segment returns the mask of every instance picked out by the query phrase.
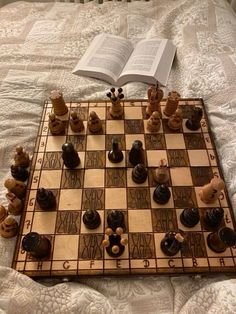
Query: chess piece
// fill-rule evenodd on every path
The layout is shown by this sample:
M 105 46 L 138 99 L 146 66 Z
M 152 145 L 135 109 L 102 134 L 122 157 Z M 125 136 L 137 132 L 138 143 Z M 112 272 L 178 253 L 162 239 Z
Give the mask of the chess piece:
M 161 117 L 161 108 L 160 103 L 162 99 L 164 94 L 162 90 L 162 89 L 159 88 L 158 84 L 155 86 L 150 86 L 148 89 L 148 104 L 146 109 L 146 113 L 148 116 L 152 116 L 151 115 L 154 111 L 158 111 Z
M 107 223 L 108 227 L 112 229 L 115 232 L 117 228 L 122 227 L 120 228 L 124 229 L 124 215 L 122 211 L 114 210 L 113 210 L 109 213 L 108 214 L 107 219 Z
M 79 118 L 79 116 L 77 112 L 73 111 L 74 112 L 71 112 L 70 120 L 69 124 L 70 123 L 71 130 L 74 132 L 80 132 L 84 130 L 84 127 L 83 120 Z
M 41 188 L 40 187 L 37 191 L 36 196 L 36 200 L 40 208 L 44 210 L 54 210 L 56 206 L 56 199 L 52 191 L 47 189 Z
M 236 232 L 230 228 L 226 227 L 223 227 L 217 231 L 210 233 L 207 237 L 207 243 L 210 249 L 215 252 L 218 253 L 222 253 L 229 247 L 235 246 L 236 244 Z
M 159 131 L 160 130 L 161 122 L 160 115 L 158 111 L 154 111 L 151 115 L 147 122 L 147 130 L 150 132 L 154 133 Z
M 108 153 L 108 159 L 113 163 L 118 163 L 122 161 L 123 159 L 123 153 L 120 149 L 119 147 L 119 143 L 117 138 L 112 138 L 112 148 Z
M 16 220 L 11 216 L 8 216 L 1 222 L 0 227 L 0 235 L 5 238 L 11 238 L 16 236 L 18 232 L 18 224 Z
M 98 228 L 101 223 L 101 219 L 99 213 L 95 210 L 89 209 L 84 213 L 83 218 L 83 222 L 88 229 L 94 229 Z
M 182 115 L 182 110 L 179 108 L 178 108 L 173 115 L 169 118 L 168 122 L 168 126 L 171 130 L 175 131 L 179 131 L 177 130 L 181 129 L 183 120 Z
M 192 110 L 192 112 L 191 116 L 186 122 L 186 127 L 191 130 L 194 131 L 198 130 L 201 126 L 200 122 L 202 118 L 203 114 L 203 112 L 202 108 L 194 106 Z
M 49 97 L 52 103 L 55 115 L 60 116 L 66 114 L 68 111 L 68 109 L 65 103 L 62 92 L 58 90 L 52 90 Z
M 91 133 L 99 133 L 102 129 L 102 123 L 96 112 L 92 111 L 93 112 L 90 112 L 88 123 L 88 128 Z
M 172 91 L 168 93 L 168 95 L 165 107 L 163 113 L 168 117 L 169 117 L 174 114 L 174 113 L 177 109 L 180 97 L 180 95 L 179 93 L 175 91 Z
M 169 201 L 171 194 L 169 188 L 164 184 L 160 184 L 162 185 L 158 185 L 154 191 L 153 195 L 153 199 L 156 203 L 161 204 L 165 204 Z
M 11 174 L 14 179 L 18 180 L 23 182 L 27 180 L 29 173 L 27 169 L 23 167 L 14 165 L 11 165 Z
M 224 189 L 225 185 L 222 179 L 218 177 L 214 177 L 209 183 L 203 186 L 199 193 L 200 198 L 203 202 L 207 204 L 209 203 L 213 203 L 217 200 L 220 195 L 222 190 Z
M 185 208 L 182 212 L 180 216 L 180 220 L 183 225 L 189 228 L 191 228 L 195 226 L 200 221 L 200 217 L 198 208 Z
M 220 226 L 224 217 L 224 209 L 221 207 L 217 208 L 215 208 L 207 209 L 204 214 L 204 225 L 207 230 L 210 229 L 218 229 Z
M 65 132 L 65 124 L 60 119 L 56 118 L 55 114 L 53 113 L 52 112 L 49 116 L 49 128 L 51 132 L 53 135 L 57 135 L 61 134 Z
M 112 257 L 118 257 L 122 255 L 125 249 L 125 244 L 126 246 L 128 242 L 127 238 L 122 238 L 123 230 L 122 228 L 117 228 L 115 233 L 113 230 L 109 228 L 107 228 L 105 232 L 108 237 L 103 240 L 102 244 L 106 249 L 107 254 Z
M 165 255 L 169 256 L 173 256 L 176 255 L 181 249 L 183 241 L 184 243 L 184 239 L 183 237 L 180 233 L 168 232 L 164 237 L 161 242 L 161 249 Z
M 109 112 L 112 118 L 117 119 L 121 118 L 123 114 L 124 110 L 122 106 L 121 105 L 120 100 L 124 98 L 124 95 L 121 93 L 123 92 L 122 88 L 119 88 L 118 91 L 117 96 L 115 93 L 115 87 L 111 88 L 109 93 L 107 93 L 107 97 L 109 97 L 111 101 L 111 105 L 109 109 Z
M 0 205 L 0 224 L 7 216 L 7 212 L 4 206 L 2 205 Z
M 24 204 L 22 200 L 17 197 L 16 196 L 16 195 L 10 192 L 6 194 L 6 197 L 9 203 L 8 205 L 8 209 L 9 213 L 16 216 L 21 214 L 23 210 L 24 206 Z
M 22 146 L 17 146 L 16 149 L 16 153 L 14 157 L 15 165 L 15 166 L 19 166 L 25 168 L 27 168 L 29 166 L 30 162 L 29 154 L 24 150 Z
M 80 163 L 80 159 L 78 153 L 74 148 L 73 144 L 69 142 L 67 142 L 62 145 L 62 158 L 64 162 L 64 165 L 68 168 L 72 169 L 77 167 Z
M 23 250 L 27 252 L 33 257 L 37 259 L 44 259 L 50 256 L 51 248 L 51 244 L 50 240 L 46 237 L 35 232 L 31 232 L 27 234 L 23 238 L 22 242 L 22 246 Z
M 145 182 L 147 178 L 148 174 L 148 171 L 146 167 L 142 164 L 138 164 L 133 168 L 132 173 L 132 178 L 134 182 L 140 184 Z
M 26 190 L 26 186 L 23 182 L 13 179 L 7 179 L 4 184 L 4 185 L 8 190 L 8 191 L 13 193 L 14 194 L 20 199 L 21 199 L 25 196 Z
M 143 143 L 139 140 L 135 140 L 132 145 L 132 147 L 129 153 L 129 160 L 132 165 L 135 166 L 140 163 L 144 164 L 144 150 L 142 144 Z
M 169 174 L 167 166 L 167 161 L 165 159 L 161 159 L 160 162 L 159 167 L 153 171 L 153 178 L 157 183 L 162 184 L 168 182 L 169 178 Z

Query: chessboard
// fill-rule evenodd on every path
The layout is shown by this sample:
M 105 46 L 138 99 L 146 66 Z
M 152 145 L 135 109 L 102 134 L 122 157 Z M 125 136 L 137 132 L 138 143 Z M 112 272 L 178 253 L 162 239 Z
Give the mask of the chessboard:
M 209 208 L 223 207 L 224 211 L 224 218 L 221 225 L 235 229 L 235 223 L 232 208 L 225 188 L 219 198 L 212 204 L 208 205 L 202 202 L 199 196 L 199 190 L 215 176 L 223 177 L 219 161 L 202 99 L 180 99 L 179 105 L 183 113 L 183 124 L 181 129 L 177 131 L 170 130 L 167 123 L 168 119 L 163 112 L 165 100 L 161 101 L 162 118 L 160 130 L 156 133 L 148 133 L 146 112 L 147 100 L 121 100 L 125 115 L 120 119 L 112 119 L 109 113 L 110 100 L 67 102 L 68 113 L 60 117 L 66 125 L 65 133 L 61 135 L 52 135 L 48 128 L 49 115 L 52 111 L 52 105 L 50 101 L 45 102 L 32 160 L 24 211 L 21 218 L 20 229 L 17 239 L 12 268 L 32 277 L 43 276 L 109 275 L 162 274 L 236 272 L 236 247 L 229 247 L 222 253 L 213 252 L 207 245 L 207 237 L 211 231 L 206 229 L 203 222 L 204 212 Z M 124 236 L 129 240 L 123 254 L 117 258 L 109 256 L 102 244 L 107 226 L 107 215 L 113 210 L 121 211 L 124 215 Z M 30 232 L 36 232 L 48 238 L 51 243 L 51 253 L 47 259 L 37 260 L 22 249 L 22 238 Z M 140 140 L 143 144 L 148 175 L 147 180 L 140 185 L 131 180 L 132 167 L 128 157 L 132 144 L 136 140 Z M 168 186 L 171 193 L 169 201 L 165 205 L 157 204 L 153 199 L 153 193 L 157 184 L 153 178 L 153 170 L 157 168 L 161 159 L 167 160 L 169 176 Z M 182 249 L 174 256 L 166 256 L 159 246 L 166 233 L 180 231 L 186 240 Z M 78 152 L 81 161 L 77 169 L 68 169 L 64 166 L 62 158 L 62 145 L 66 142 L 71 142 Z M 36 201 L 36 192 L 39 187 L 51 190 L 56 198 L 56 208 L 52 211 L 41 210 Z M 191 132 L 185 125 L 193 106 L 202 107 L 204 113 L 201 122 L 201 129 Z M 200 220 L 192 229 L 181 224 L 180 216 L 184 208 L 199 208 Z M 82 217 L 87 209 L 96 209 L 102 221 L 98 228 L 91 230 L 85 227 Z M 118 138 L 125 158 L 118 164 L 111 163 L 107 157 L 114 137 Z M 103 131 L 94 135 L 88 131 L 87 121 L 90 111 L 95 111 L 102 121 Z M 84 121 L 85 129 L 79 134 L 72 131 L 69 124 L 69 117 L 72 110 L 77 111 Z

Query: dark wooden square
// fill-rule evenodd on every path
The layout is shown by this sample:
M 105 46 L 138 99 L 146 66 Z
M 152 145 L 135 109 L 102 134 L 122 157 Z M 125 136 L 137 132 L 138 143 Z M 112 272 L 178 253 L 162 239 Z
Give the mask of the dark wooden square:
M 185 167 L 189 166 L 189 160 L 188 155 L 186 150 L 182 149 L 176 149 L 174 150 L 170 149 L 166 151 L 168 152 L 167 153 L 168 161 L 170 167 Z
M 143 188 L 127 188 L 128 207 L 129 208 L 136 208 L 138 209 L 151 208 L 150 199 L 150 192 L 148 188 L 141 187 Z
M 99 260 L 103 259 L 103 253 L 104 247 L 103 249 L 102 242 L 105 236 L 98 234 L 82 234 L 80 235 L 79 254 L 80 260 Z
M 164 134 L 145 134 L 145 146 L 146 150 L 156 150 L 161 149 L 159 150 L 166 149 L 165 137 Z
M 106 144 L 106 150 L 109 151 L 112 149 L 112 139 L 115 138 L 119 141 L 119 146 L 121 150 L 125 150 L 126 149 L 125 136 L 124 134 L 107 134 L 105 139 L 106 141 L 105 146 Z
M 186 240 L 183 245 L 181 250 L 183 258 L 184 257 L 191 258 L 195 257 L 196 258 L 200 258 L 207 257 L 207 255 L 204 238 L 203 233 L 199 232 L 185 232 L 184 235 L 185 240 Z
M 85 151 L 86 145 L 86 135 L 69 135 L 67 139 L 68 142 L 71 142 L 74 146 L 75 150 L 79 152 L 80 151 Z
M 106 159 L 105 151 L 86 151 L 85 158 L 85 168 L 97 169 L 98 168 L 103 168 L 105 167 Z
M 107 168 L 105 171 L 105 183 L 106 187 L 126 187 L 126 168 Z
M 81 188 L 83 187 L 84 171 L 85 170 L 79 169 L 73 170 L 67 169 L 63 169 L 62 171 L 62 175 L 61 188 L 66 189 L 76 189 Z
M 63 162 L 62 157 L 62 153 L 60 152 L 45 152 L 42 167 L 42 169 L 62 169 L 64 163 Z
M 178 228 L 176 213 L 175 209 L 161 208 L 159 209 L 153 209 L 152 212 L 152 217 L 153 231 L 158 233 L 163 232 L 176 231 Z
M 187 150 L 188 149 L 206 149 L 205 141 L 203 135 L 200 133 L 184 133 L 184 137 Z
M 193 187 L 183 186 L 175 186 L 177 187 L 172 187 L 174 204 L 176 205 L 174 206 L 178 208 L 193 207 L 197 207 L 197 202 L 194 188 Z
M 124 123 L 125 130 L 125 134 L 140 134 L 144 133 L 144 129 L 143 120 L 135 119 L 137 120 L 125 120 Z
M 154 239 L 153 234 L 149 233 L 130 233 L 129 236 L 129 246 L 130 258 L 133 259 L 148 259 L 155 258 L 155 252 Z
M 80 226 L 81 212 L 77 211 L 58 211 L 57 216 L 56 224 L 55 233 L 60 234 L 71 234 L 75 235 L 79 233 L 80 231 Z
M 84 210 L 91 209 L 100 210 L 105 208 L 105 202 L 104 189 L 102 189 L 96 188 L 98 189 L 90 188 L 92 189 L 86 188 L 88 189 L 83 189 L 82 204 L 82 209 Z
M 213 177 L 213 172 L 211 167 L 191 167 L 190 169 L 192 177 L 194 187 L 195 186 L 202 186 L 210 182 Z

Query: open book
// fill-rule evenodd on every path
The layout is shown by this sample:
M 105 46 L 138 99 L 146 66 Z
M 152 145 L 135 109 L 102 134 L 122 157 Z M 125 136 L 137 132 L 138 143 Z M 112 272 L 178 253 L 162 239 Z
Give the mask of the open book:
M 73 73 L 79 75 L 92 77 L 103 80 L 115 86 L 121 86 L 129 82 L 143 82 L 149 84 L 155 84 L 158 82 L 164 86 L 166 85 L 172 64 L 176 49 L 176 48 L 170 40 L 154 38 L 142 40 L 138 42 L 134 48 L 131 42 L 123 37 L 112 35 L 102 33 L 96 36 L 89 47 L 72 72 Z

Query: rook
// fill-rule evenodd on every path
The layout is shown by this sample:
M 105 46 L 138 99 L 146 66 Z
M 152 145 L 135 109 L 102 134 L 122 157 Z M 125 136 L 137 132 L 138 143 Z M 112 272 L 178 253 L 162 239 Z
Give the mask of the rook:
M 58 90 L 54 90 L 50 92 L 50 97 L 49 97 L 52 103 L 54 110 L 55 115 L 61 116 L 62 115 L 66 114 L 68 111 L 68 109 L 63 98 L 62 92 Z

